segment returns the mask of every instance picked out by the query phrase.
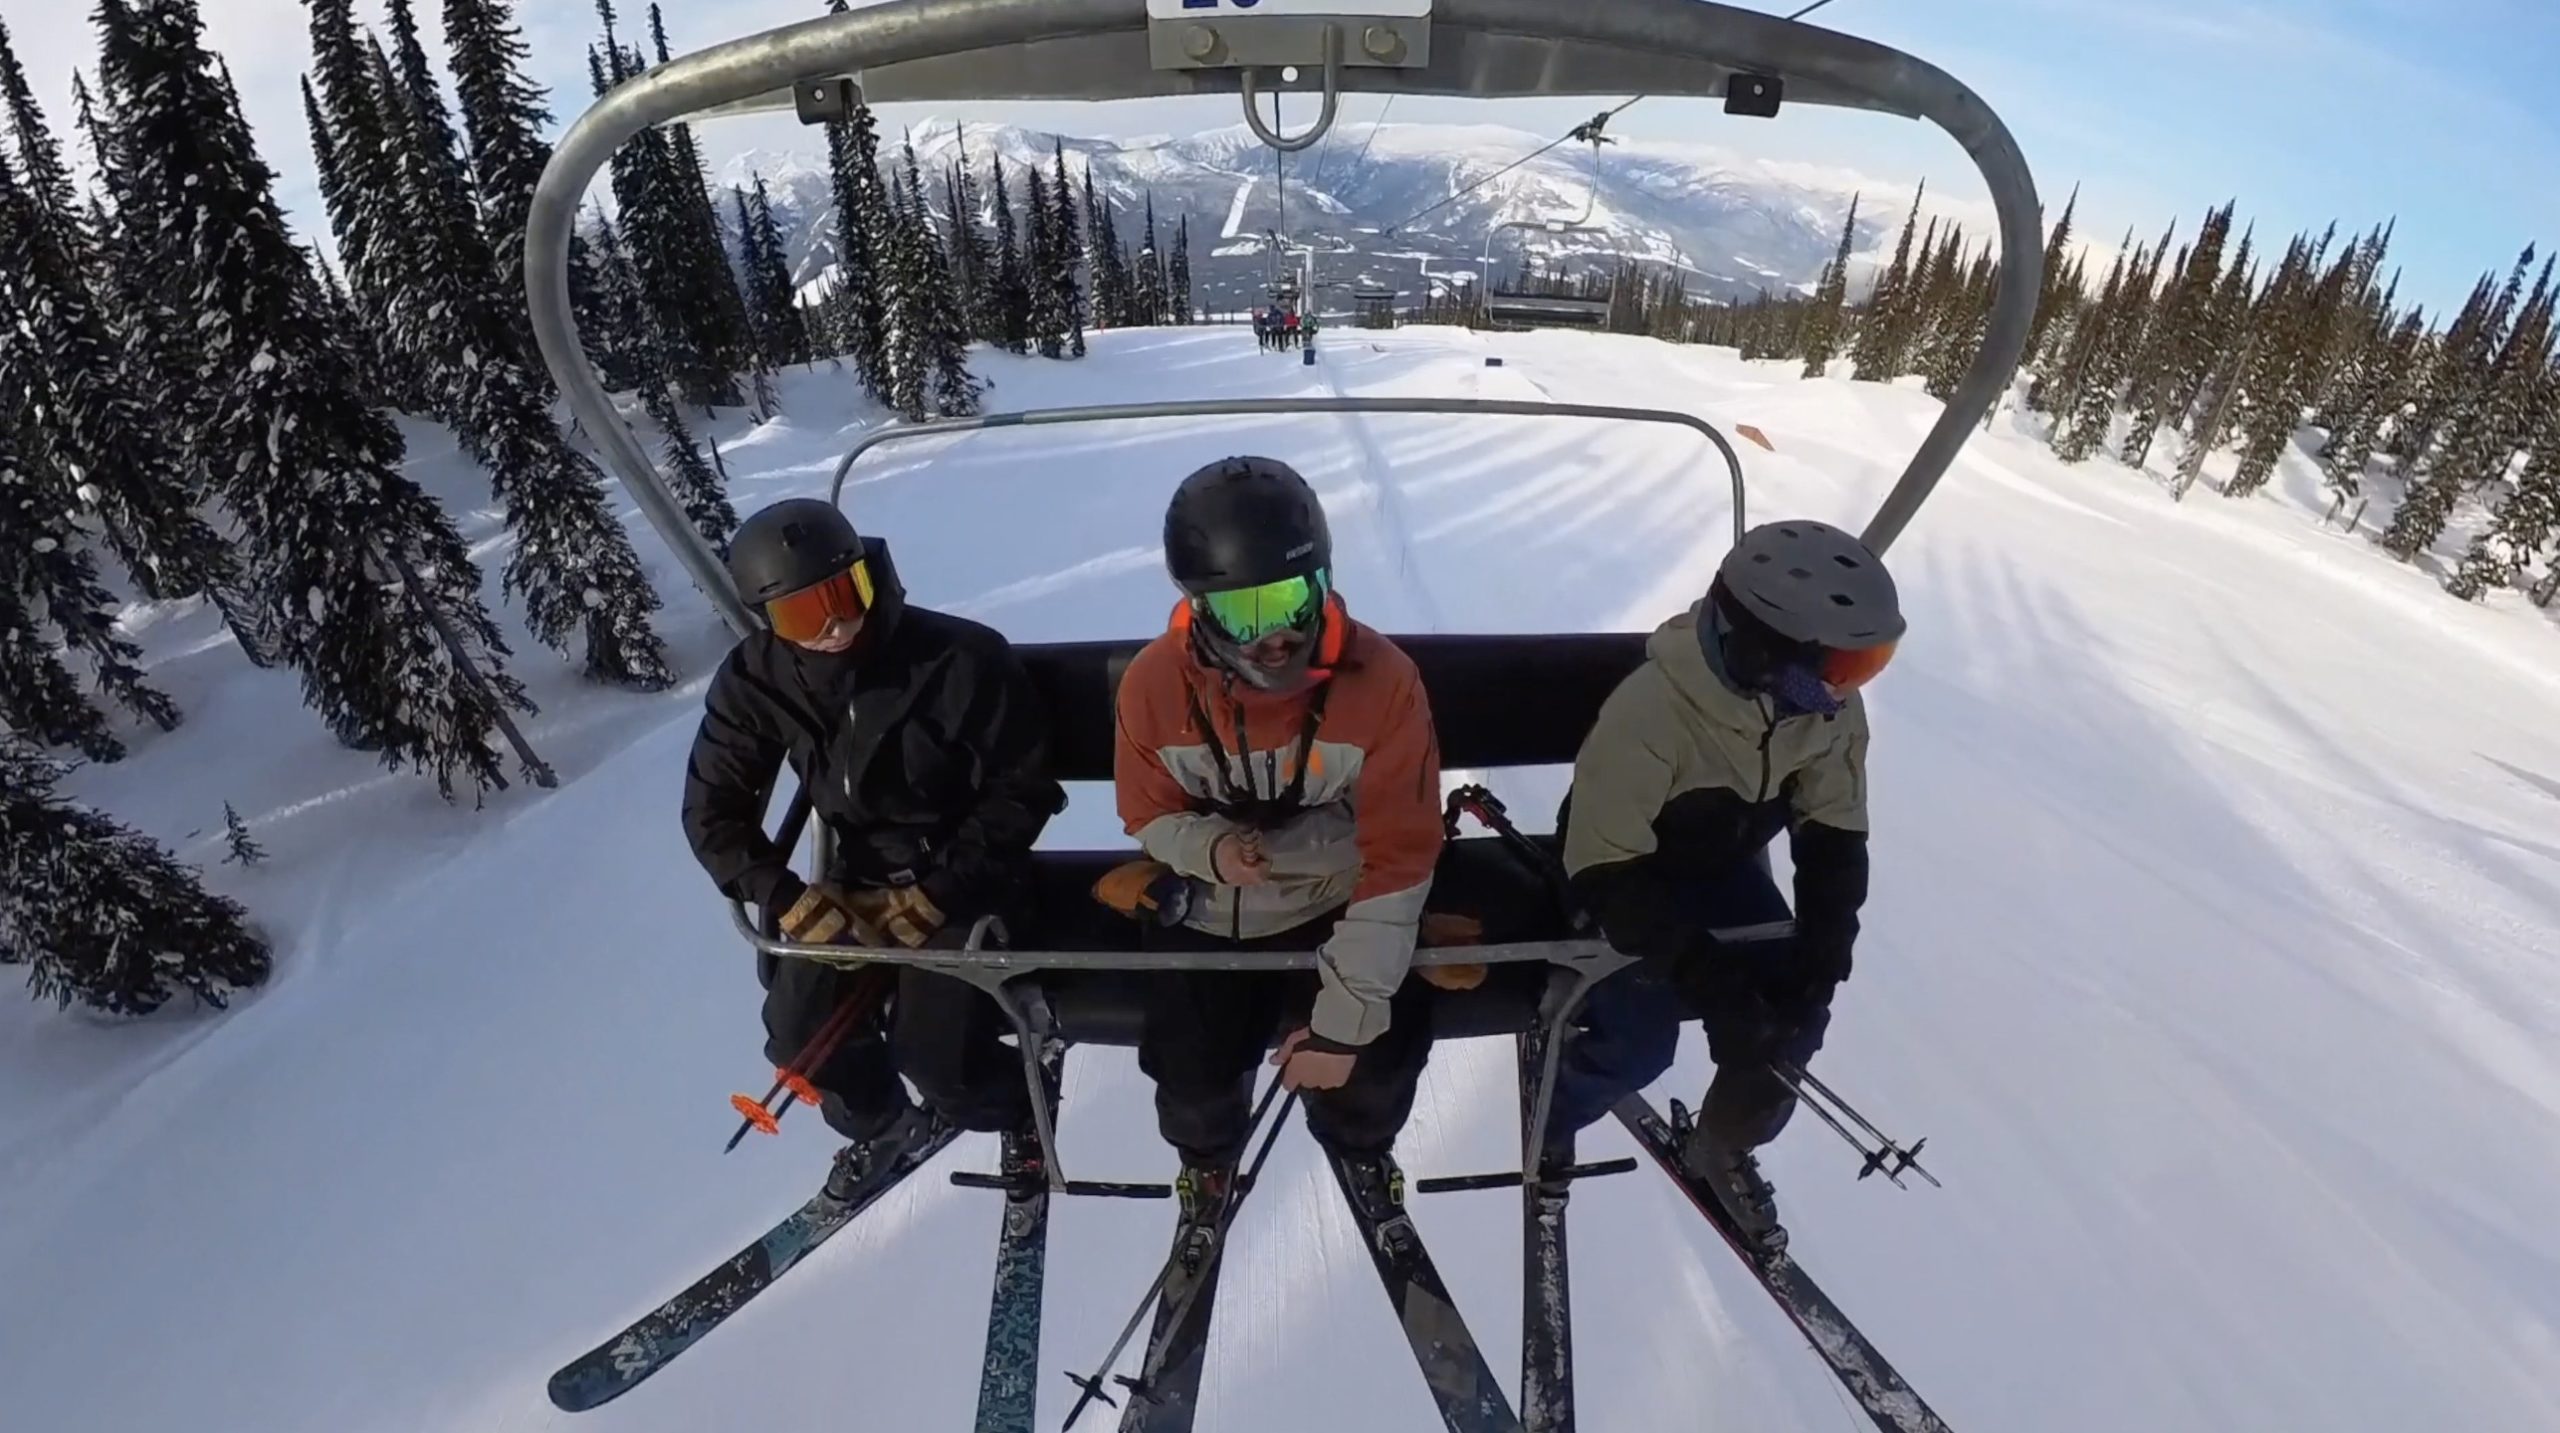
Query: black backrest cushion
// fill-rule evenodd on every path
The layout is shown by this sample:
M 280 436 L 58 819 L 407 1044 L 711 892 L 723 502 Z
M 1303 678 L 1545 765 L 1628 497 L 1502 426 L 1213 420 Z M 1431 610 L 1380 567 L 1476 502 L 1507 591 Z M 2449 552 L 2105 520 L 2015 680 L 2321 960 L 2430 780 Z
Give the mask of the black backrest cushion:
M 1416 661 L 1430 700 L 1445 767 L 1487 768 L 1570 764 L 1609 693 L 1643 661 L 1647 633 L 1544 635 L 1431 635 L 1391 638 Z M 1115 736 L 1114 697 L 1121 675 L 1143 642 L 1017 644 L 1016 651 L 1047 704 L 1052 730 L 1051 774 L 1060 781 L 1110 781 Z

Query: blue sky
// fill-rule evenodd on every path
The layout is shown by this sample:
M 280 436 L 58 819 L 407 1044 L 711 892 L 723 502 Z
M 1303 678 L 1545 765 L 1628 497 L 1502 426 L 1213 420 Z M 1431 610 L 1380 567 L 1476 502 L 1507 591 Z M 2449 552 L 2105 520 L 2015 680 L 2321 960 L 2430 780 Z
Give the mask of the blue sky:
M 1970 83 L 2009 121 L 2053 208 L 2079 183 L 2083 234 L 2111 242 L 2129 227 L 2147 241 L 2173 216 L 2187 229 L 2206 206 L 2237 195 L 2264 235 L 2340 220 L 2352 228 L 2398 216 L 2395 256 L 2410 272 L 2404 288 L 2438 307 L 2458 300 L 2481 269 L 2502 268 L 2527 241 L 2560 239 L 2560 3 L 2536 0 L 1833 0 L 1813 21 L 1906 49 Z M 1775 158 L 1829 163 L 1904 184 L 1924 175 L 1955 198 L 1978 194 L 1961 151 L 1931 128 L 1872 115 L 1793 110 L 1774 123 L 1731 119 L 1707 102 L 1648 100 L 1618 122 L 1623 134 L 1703 140 Z M 307 64 L 307 13 L 298 0 L 203 0 L 211 40 L 231 61 L 249 111 L 306 235 L 319 229 L 295 78 Z M 960 116 L 1098 134 L 1160 133 L 1233 123 L 1233 101 L 1182 100 L 1110 105 L 973 106 Z M 12 0 L 11 28 L 56 125 L 68 123 L 69 67 L 94 62 L 86 5 L 23 6 Z M 517 0 L 539 71 L 564 118 L 586 99 L 584 47 L 598 27 L 587 0 Z M 819 0 L 688 0 L 669 9 L 673 43 L 683 50 L 820 13 Z M 1399 102 L 1395 119 L 1492 121 L 1552 136 L 1598 107 L 1591 101 Z M 787 121 L 757 119 L 704 127 L 713 158 L 744 147 L 807 147 L 811 137 Z M 431 46 L 437 43 L 439 0 L 419 0 Z M 1349 118 L 1371 118 L 1379 100 L 1351 101 Z M 381 0 L 358 0 L 359 16 L 379 20 Z M 646 6 L 624 0 L 628 27 Z

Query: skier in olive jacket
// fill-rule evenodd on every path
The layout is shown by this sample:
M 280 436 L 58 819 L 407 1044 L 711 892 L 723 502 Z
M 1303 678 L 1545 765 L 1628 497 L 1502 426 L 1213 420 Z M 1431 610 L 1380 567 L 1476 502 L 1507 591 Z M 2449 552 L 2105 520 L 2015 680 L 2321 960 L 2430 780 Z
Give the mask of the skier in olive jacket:
M 1685 1160 L 1711 1183 L 1738 1229 L 1772 1250 L 1783 1245 L 1772 1193 L 1751 1152 L 1782 1129 L 1796 1101 L 1778 1066 L 1801 1066 L 1821 1047 L 1835 987 L 1848 978 L 1868 886 L 1867 715 L 1858 689 L 1884 669 L 1905 626 L 1892 580 L 1878 557 L 1850 535 L 1818 523 L 1790 520 L 1753 529 L 1727 558 L 1706 598 L 1656 631 L 1645 662 L 1611 695 L 1580 751 L 1564 821 L 1564 858 L 1573 889 L 1615 948 L 1644 962 L 1593 989 L 1585 1008 L 1585 1031 L 1566 1047 L 1544 1163 L 1570 1162 L 1570 1135 L 1669 1068 L 1683 1009 L 1702 1018 L 1717 1068 Z M 1771 878 L 1765 847 L 1782 831 L 1789 833 L 1795 874 L 1793 910 Z

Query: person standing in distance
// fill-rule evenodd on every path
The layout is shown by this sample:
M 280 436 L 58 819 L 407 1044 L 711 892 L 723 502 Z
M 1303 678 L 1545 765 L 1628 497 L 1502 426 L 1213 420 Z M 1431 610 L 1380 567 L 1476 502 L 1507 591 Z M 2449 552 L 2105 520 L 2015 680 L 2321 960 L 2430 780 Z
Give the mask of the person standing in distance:
M 981 915 L 1018 919 L 1028 896 L 1028 854 L 1048 819 L 1064 807 L 1064 791 L 1047 773 L 1047 713 L 1005 637 L 982 625 L 908 603 L 884 542 L 861 537 L 833 503 L 803 497 L 773 504 L 748 518 L 733 538 L 727 566 L 741 597 L 768 625 L 737 643 L 712 680 L 685 776 L 682 822 L 696 857 L 724 893 L 776 914 L 782 935 L 797 942 L 957 950 Z M 836 1158 L 827 1191 L 846 1200 L 945 1125 L 1002 1134 L 1007 1173 L 1036 1171 L 1039 1152 L 1019 1060 L 997 1037 L 1008 1027 L 993 1001 L 960 979 L 898 966 L 888 1036 L 873 1022 L 845 1034 L 806 1072 L 829 1125 L 851 1142 Z M 886 977 L 798 960 L 762 960 L 768 1056 L 778 1068 L 796 1061 L 864 979 Z M 834 868 L 804 883 L 762 826 L 768 795 L 787 760 L 834 836 Z M 901 1073 L 924 1095 L 926 1110 L 909 1100 Z

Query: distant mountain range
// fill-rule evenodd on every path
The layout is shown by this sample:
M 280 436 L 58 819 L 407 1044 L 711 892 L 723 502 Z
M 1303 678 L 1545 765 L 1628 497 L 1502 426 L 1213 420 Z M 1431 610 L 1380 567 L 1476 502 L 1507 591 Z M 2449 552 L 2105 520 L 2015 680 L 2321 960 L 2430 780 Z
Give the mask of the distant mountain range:
M 1528 253 L 1565 272 L 1626 257 L 1681 269 L 1693 294 L 1725 302 L 1814 284 L 1831 255 L 1858 180 L 1855 176 L 1747 160 L 1707 146 L 1627 139 L 1603 149 L 1595 194 L 1589 150 L 1562 146 L 1416 219 L 1412 216 L 1540 147 L 1543 137 L 1495 126 L 1343 124 L 1313 152 L 1289 158 L 1284 189 L 1269 151 L 1241 125 L 1187 136 L 1117 139 L 1058 136 L 1003 126 L 928 121 L 909 132 L 929 180 L 963 149 L 983 185 L 990 155 L 1001 154 L 1009 177 L 1031 163 L 1050 165 L 1053 144 L 1063 143 L 1070 172 L 1080 184 L 1086 167 L 1115 208 L 1123 244 L 1134 248 L 1150 196 L 1167 244 L 1177 217 L 1190 215 L 1196 301 L 1229 309 L 1261 303 L 1276 260 L 1272 235 L 1314 248 L 1323 309 L 1347 311 L 1351 284 L 1386 284 L 1409 302 L 1428 285 L 1461 282 L 1483 269 L 1489 241 L 1492 272 L 1507 275 Z M 835 259 L 831 190 L 822 156 L 752 150 L 728 161 L 717 176 L 723 187 L 763 174 L 801 282 L 821 280 Z M 1860 208 L 1853 282 L 1862 282 L 1900 221 L 1909 191 L 1868 191 Z M 1500 220 L 1581 220 L 1583 228 L 1490 233 Z M 884 137 L 884 159 L 896 157 L 895 134 Z

